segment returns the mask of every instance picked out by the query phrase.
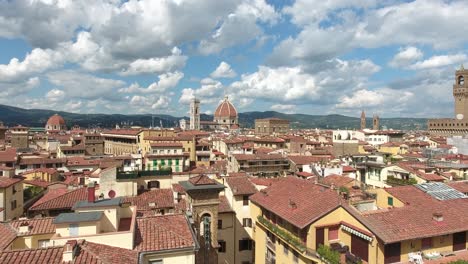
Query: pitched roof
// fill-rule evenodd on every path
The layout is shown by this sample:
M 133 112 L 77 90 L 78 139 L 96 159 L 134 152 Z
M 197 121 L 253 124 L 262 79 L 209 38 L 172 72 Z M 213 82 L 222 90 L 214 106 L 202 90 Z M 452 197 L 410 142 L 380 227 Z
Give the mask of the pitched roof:
M 301 156 L 297 155 L 299 156 L 288 156 L 288 159 L 297 165 L 305 165 L 317 162 L 330 160 L 331 159 L 330 156 Z
M 58 247 L 53 247 L 34 249 L 15 250 L 7 251 L 0 252 L 0 263 L 19 264 L 29 263 L 42 264 L 57 264 L 62 263 L 63 251 L 63 247 L 62 246 Z
M 141 218 L 137 218 L 137 224 L 135 242 L 135 250 L 140 251 L 157 251 L 187 248 L 195 248 L 197 244 L 193 237 L 187 220 L 183 214 L 175 214 L 173 215 L 164 215 Z
M 10 186 L 20 182 L 24 180 L 23 179 L 22 177 L 15 177 L 11 178 L 2 176 L 0 176 L 0 188 L 6 188 Z
M 147 191 L 137 196 L 133 197 L 125 197 L 123 202 L 128 202 L 132 204 L 137 206 L 137 210 L 145 210 L 163 208 L 174 208 L 174 198 L 172 189 L 156 189 L 154 190 Z M 150 203 L 154 203 L 154 206 L 150 205 Z
M 463 193 L 468 193 L 468 181 L 459 181 L 455 182 L 451 182 L 446 184 L 453 188 Z
M 0 151 L 0 162 L 15 162 L 16 160 L 16 149 L 14 148 L 9 148 L 4 151 Z
M 200 176 L 191 177 L 188 181 L 194 185 L 212 185 L 216 183 L 214 180 L 209 178 L 208 176 L 204 175 L 198 175 Z
M 220 202 L 218 206 L 218 212 L 221 213 L 225 213 L 234 212 L 234 211 L 231 207 L 226 197 L 227 196 L 221 195 L 219 198 Z
M 339 206 L 340 199 L 336 192 L 324 187 L 317 185 L 312 182 L 294 177 L 285 177 L 272 184 L 271 186 L 251 196 L 250 200 L 254 203 L 272 212 L 297 227 L 303 228 L 324 214 Z
M 253 194 L 257 192 L 257 190 L 254 185 L 250 182 L 249 178 L 245 176 L 242 176 L 238 177 L 227 177 L 225 178 L 227 183 L 231 188 L 233 195 L 248 195 Z
M 26 236 L 44 234 L 54 234 L 56 230 L 55 226 L 53 223 L 54 218 L 52 217 L 47 217 L 43 218 L 35 218 L 23 220 L 16 220 L 9 222 L 9 225 L 13 228 L 11 229 L 16 230 L 19 236 Z M 28 225 L 29 228 L 28 231 L 23 233 L 19 232 L 19 228 L 24 225 Z
M 365 214 L 362 218 L 365 224 L 380 238 L 386 243 L 426 237 L 431 237 L 463 231 L 467 231 L 466 219 L 468 218 L 468 199 L 457 199 L 440 201 L 425 193 L 413 185 L 390 188 L 386 189 L 386 191 L 404 203 L 404 206 L 370 214 Z M 433 220 L 433 213 L 442 213 L 444 220 L 440 222 Z
M 43 210 L 64 209 L 70 209 L 74 206 L 76 202 L 87 199 L 87 195 L 86 188 L 79 188 L 75 190 L 59 189 L 54 189 L 50 190 L 30 207 L 29 210 Z
M 0 243 L 0 251 L 5 249 L 6 248 L 16 239 L 17 235 L 16 233 L 9 224 L 5 223 L 0 223 L 0 238 L 1 236 Z M 1 260 L 0 262 L 1 264 Z
M 328 185 L 332 185 L 332 184 L 337 187 L 341 187 L 350 183 L 354 181 L 354 179 L 346 176 L 343 176 L 334 174 L 332 175 L 326 176 L 322 181 L 322 183 Z
M 73 262 L 75 264 L 86 264 L 90 263 L 95 264 L 123 264 L 138 263 L 138 252 L 132 250 L 116 247 L 90 242 L 84 241 L 83 243 L 78 245 L 81 249 Z

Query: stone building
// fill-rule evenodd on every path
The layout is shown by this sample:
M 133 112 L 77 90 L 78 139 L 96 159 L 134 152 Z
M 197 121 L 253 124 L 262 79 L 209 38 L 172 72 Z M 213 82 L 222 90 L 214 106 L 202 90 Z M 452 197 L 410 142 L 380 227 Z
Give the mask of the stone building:
M 200 102 L 198 99 L 194 98 L 191 100 L 190 109 L 190 129 L 193 130 L 200 130 Z
M 360 119 L 360 129 L 362 130 L 366 128 L 366 116 L 364 111 L 362 111 Z
M 10 129 L 11 141 L 11 147 L 22 149 L 30 147 L 29 146 L 29 129 L 28 127 L 24 127 L 19 125 Z
M 284 134 L 288 132 L 290 127 L 290 123 L 288 120 L 276 118 L 267 118 L 265 119 L 256 119 L 255 122 L 255 133 L 258 135 L 267 135 L 280 134 Z
M 379 130 L 380 126 L 380 119 L 378 115 L 374 115 L 373 118 L 373 130 Z
M 431 134 L 436 135 L 443 135 L 447 136 L 458 135 L 464 135 L 468 134 L 468 83 L 464 80 L 468 78 L 468 70 L 464 69 L 463 64 L 460 69 L 455 71 L 455 82 L 453 85 L 454 107 L 455 113 L 455 118 L 451 118 L 431 119 L 428 120 L 428 129 Z

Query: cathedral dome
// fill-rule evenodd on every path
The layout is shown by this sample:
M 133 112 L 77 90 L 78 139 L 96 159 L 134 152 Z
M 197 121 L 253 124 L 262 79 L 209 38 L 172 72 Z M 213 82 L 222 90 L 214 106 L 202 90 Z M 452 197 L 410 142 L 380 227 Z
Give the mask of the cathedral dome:
M 64 130 L 66 129 L 66 125 L 65 121 L 60 115 L 56 114 L 55 114 L 48 119 L 46 126 L 46 130 L 49 131 L 60 130 Z
M 214 117 L 216 118 L 229 117 L 236 118 L 238 114 L 237 111 L 230 101 L 229 102 L 228 97 L 225 97 L 225 98 L 221 104 L 219 105 L 214 113 Z

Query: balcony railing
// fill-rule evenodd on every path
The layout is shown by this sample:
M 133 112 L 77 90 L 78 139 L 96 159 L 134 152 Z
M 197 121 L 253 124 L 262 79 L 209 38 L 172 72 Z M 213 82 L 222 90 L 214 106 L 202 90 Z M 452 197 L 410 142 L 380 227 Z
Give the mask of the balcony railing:
M 293 234 L 288 231 L 269 221 L 263 217 L 262 216 L 258 216 L 258 221 L 270 231 L 278 237 L 285 241 L 295 248 L 297 250 L 301 252 L 302 252 L 306 251 L 306 247 L 304 243 L 298 238 Z
M 172 169 L 170 168 L 165 168 L 167 169 L 155 170 L 144 170 L 140 171 L 124 172 L 117 172 L 116 179 L 136 179 L 141 177 L 150 176 L 164 176 L 171 175 L 172 173 Z
M 276 250 L 276 246 L 275 244 L 270 238 L 266 237 L 266 243 L 267 247 L 268 247 L 274 251 Z

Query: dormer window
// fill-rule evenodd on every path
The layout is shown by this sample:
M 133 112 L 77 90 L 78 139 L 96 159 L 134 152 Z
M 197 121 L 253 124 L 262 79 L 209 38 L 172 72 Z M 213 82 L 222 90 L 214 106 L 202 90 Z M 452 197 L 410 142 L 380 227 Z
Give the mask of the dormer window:
M 464 76 L 459 76 L 458 79 L 458 85 L 464 85 Z

